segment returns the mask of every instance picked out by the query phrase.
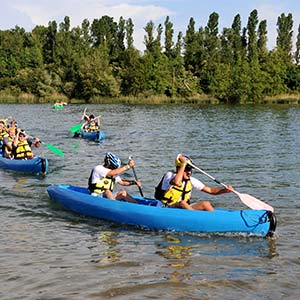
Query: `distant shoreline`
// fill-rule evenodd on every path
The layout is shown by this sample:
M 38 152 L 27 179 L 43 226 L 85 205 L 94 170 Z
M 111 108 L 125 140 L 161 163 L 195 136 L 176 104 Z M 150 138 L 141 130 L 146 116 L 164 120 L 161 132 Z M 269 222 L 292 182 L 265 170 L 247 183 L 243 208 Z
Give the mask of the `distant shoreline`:
M 55 97 L 39 98 L 29 94 L 23 94 L 19 96 L 5 95 L 1 94 L 0 99 L 0 104 L 50 104 L 52 105 L 56 102 L 65 102 L 69 104 L 125 104 L 142 105 L 146 104 L 150 105 L 175 104 L 184 104 L 205 105 L 228 104 L 228 103 L 208 95 L 202 95 L 186 98 L 172 98 L 164 96 L 138 97 L 114 97 L 110 98 L 106 97 L 96 97 L 88 100 L 88 101 L 81 99 L 68 99 L 64 96 L 58 98 L 56 94 Z M 240 104 L 263 104 L 267 105 L 272 104 L 300 105 L 300 95 L 296 94 L 285 94 L 282 95 L 267 97 L 257 102 L 248 101 L 237 103 Z

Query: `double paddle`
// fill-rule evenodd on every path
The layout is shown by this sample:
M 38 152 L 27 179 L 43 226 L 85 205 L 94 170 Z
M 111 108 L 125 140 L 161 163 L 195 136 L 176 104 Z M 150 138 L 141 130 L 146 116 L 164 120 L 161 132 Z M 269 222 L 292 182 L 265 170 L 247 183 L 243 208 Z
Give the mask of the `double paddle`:
M 245 205 L 252 209 L 257 210 L 267 210 L 273 212 L 274 212 L 274 208 L 273 207 L 254 197 L 250 195 L 242 193 L 236 192 L 238 191 L 233 190 L 233 193 L 235 193 Z M 199 171 L 217 183 L 221 185 L 226 188 L 227 188 L 227 185 L 221 182 L 198 167 L 193 164 L 192 162 L 188 161 L 187 162 L 188 164 L 195 169 Z
M 69 131 L 74 134 L 80 134 L 80 131 L 83 125 L 82 123 L 79 123 L 75 125 L 70 128 Z M 87 108 L 85 108 L 83 113 L 82 120 L 83 120 L 86 115 L 86 112 Z M 94 118 L 97 119 L 98 119 L 98 124 L 100 128 L 100 119 L 101 115 L 98 116 Z
M 82 126 L 82 123 L 78 123 L 80 124 L 77 124 L 71 127 L 69 130 L 71 133 L 76 134 L 76 133 L 79 134 Z M 84 120 L 84 115 L 85 117 L 86 113 L 87 108 L 85 108 L 82 116 L 81 120 Z
M 57 147 L 53 145 L 48 143 L 44 143 L 43 141 L 39 140 L 40 143 L 46 147 L 52 152 L 60 156 L 64 156 L 64 155 L 63 151 L 58 148 Z M 35 139 L 31 136 L 27 136 L 29 137 L 33 139 Z

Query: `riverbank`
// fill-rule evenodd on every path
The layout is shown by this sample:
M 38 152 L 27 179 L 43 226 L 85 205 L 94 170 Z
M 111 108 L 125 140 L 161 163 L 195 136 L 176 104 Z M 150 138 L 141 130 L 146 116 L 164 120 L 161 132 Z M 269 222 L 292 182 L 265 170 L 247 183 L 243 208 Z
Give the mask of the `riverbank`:
M 56 94 L 52 96 L 40 98 L 33 95 L 24 93 L 17 96 L 0 93 L 0 103 L 5 104 L 53 104 L 56 102 L 63 102 L 71 104 L 132 104 L 136 105 L 141 104 L 158 104 L 156 105 L 165 104 L 195 104 L 199 105 L 204 104 L 224 104 L 224 101 L 218 99 L 208 95 L 198 95 L 193 97 L 181 98 L 173 98 L 165 96 L 131 97 L 116 97 L 112 98 L 106 97 L 93 97 L 87 101 L 83 99 L 69 99 L 65 96 L 60 94 Z M 267 97 L 256 103 L 249 101 L 245 101 L 238 104 L 277 104 L 300 105 L 300 94 L 285 94 L 282 95 Z

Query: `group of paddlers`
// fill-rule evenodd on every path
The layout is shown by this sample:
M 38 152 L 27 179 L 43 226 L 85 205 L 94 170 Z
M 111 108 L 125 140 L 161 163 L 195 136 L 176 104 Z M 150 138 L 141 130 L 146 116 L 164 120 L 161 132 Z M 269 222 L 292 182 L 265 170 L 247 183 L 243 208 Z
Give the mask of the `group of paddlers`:
M 0 119 L 0 156 L 4 157 L 8 159 L 31 159 L 34 157 L 31 146 L 39 147 L 41 142 L 38 138 L 29 136 L 25 131 L 18 127 L 17 121 L 11 117 L 4 119 Z
M 214 209 L 209 201 L 203 201 L 192 204 L 190 202 L 192 187 L 207 193 L 215 195 L 231 192 L 233 191 L 232 186 L 227 186 L 223 188 L 215 188 L 207 186 L 192 176 L 192 167 L 191 159 L 185 155 L 179 154 L 175 160 L 176 171 L 166 173 L 162 178 L 156 189 L 155 198 L 160 200 L 168 207 L 173 207 L 194 210 L 202 210 L 213 211 Z M 134 166 L 134 161 L 130 158 L 126 166 L 122 166 L 119 157 L 109 151 L 104 158 L 104 164 L 95 166 L 92 171 L 89 179 L 88 186 L 90 193 L 95 196 L 131 202 L 136 202 L 124 189 L 115 194 L 113 192 L 114 182 L 124 186 L 135 185 L 141 186 L 141 182 L 137 180 L 126 180 L 121 178 L 120 175 Z M 39 147 L 41 142 L 38 138 L 34 138 L 26 134 L 26 132 L 18 127 L 17 122 L 11 117 L 4 119 L 0 119 L 0 155 L 9 159 L 33 159 L 32 146 Z M 93 114 L 87 115 L 85 110 L 82 118 L 83 122 L 81 129 L 90 132 L 100 130 L 100 116 L 96 117 Z

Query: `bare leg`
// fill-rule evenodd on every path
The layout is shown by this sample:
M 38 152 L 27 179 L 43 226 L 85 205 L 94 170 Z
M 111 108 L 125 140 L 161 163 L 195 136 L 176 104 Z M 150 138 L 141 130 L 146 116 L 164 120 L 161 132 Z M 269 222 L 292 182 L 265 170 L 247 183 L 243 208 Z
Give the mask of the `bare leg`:
M 196 210 L 197 210 L 212 211 L 210 212 L 214 211 L 214 209 L 209 201 L 202 201 L 200 202 L 199 202 L 192 204 L 192 208 Z
M 118 200 L 124 200 L 128 202 L 135 203 L 137 203 L 137 201 L 128 194 L 125 190 L 120 190 L 122 191 L 119 191 L 116 195 L 115 199 Z
M 103 196 L 104 198 L 115 199 L 111 191 L 110 190 L 106 190 L 103 194 Z

